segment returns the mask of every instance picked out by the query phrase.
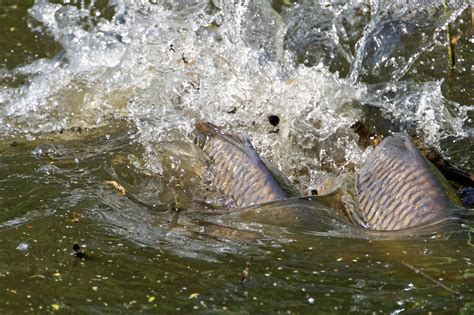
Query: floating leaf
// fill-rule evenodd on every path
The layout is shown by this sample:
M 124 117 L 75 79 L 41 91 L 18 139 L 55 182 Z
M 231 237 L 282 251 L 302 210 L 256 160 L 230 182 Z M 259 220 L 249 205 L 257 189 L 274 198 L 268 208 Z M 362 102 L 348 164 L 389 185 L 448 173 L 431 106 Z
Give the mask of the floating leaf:
M 153 296 L 149 296 L 148 298 L 148 302 L 151 303 L 154 301 L 155 301 L 156 298 Z
M 56 304 L 52 304 L 51 306 L 54 311 L 58 311 L 60 309 L 60 305 L 55 303 Z

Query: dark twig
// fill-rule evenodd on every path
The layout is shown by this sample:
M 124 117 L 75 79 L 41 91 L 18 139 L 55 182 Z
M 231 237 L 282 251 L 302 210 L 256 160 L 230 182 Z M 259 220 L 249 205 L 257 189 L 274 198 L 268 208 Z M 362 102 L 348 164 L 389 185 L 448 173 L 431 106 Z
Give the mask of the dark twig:
M 448 22 L 446 29 L 446 33 L 448 50 L 448 54 L 449 68 L 453 69 L 455 64 L 454 49 L 454 45 L 451 39 L 450 31 L 451 31 L 449 23 Z M 445 14 L 445 15 L 449 17 L 450 11 L 449 13 L 449 8 L 445 0 L 441 0 L 442 4 L 444 8 Z
M 421 270 L 403 261 L 401 261 L 401 263 L 415 272 L 415 273 L 420 274 L 429 280 L 441 287 L 454 294 L 460 298 L 463 298 L 463 296 L 457 291 L 447 286 L 446 285 L 430 276 Z

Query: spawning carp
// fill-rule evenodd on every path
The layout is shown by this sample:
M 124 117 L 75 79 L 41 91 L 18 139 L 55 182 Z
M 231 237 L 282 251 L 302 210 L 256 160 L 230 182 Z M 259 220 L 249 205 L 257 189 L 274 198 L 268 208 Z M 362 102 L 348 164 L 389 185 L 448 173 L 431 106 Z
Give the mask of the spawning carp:
M 261 160 L 258 154 L 252 145 L 247 135 L 238 135 L 225 133 L 222 129 L 209 123 L 201 122 L 197 122 L 196 127 L 197 134 L 196 143 L 206 152 L 213 162 L 213 185 L 227 195 L 232 197 L 238 207 L 247 207 L 253 205 L 294 197 L 298 195 L 297 191 L 291 187 L 285 178 L 276 171 L 269 168 L 266 163 Z
M 386 137 L 374 150 L 357 173 L 356 186 L 359 205 L 359 214 L 353 213 L 352 218 L 361 225 L 370 229 L 379 230 L 397 230 L 421 225 L 447 217 L 452 214 L 452 205 L 462 205 L 454 190 L 435 166 L 422 155 L 408 135 L 399 133 L 392 136 Z
M 408 135 L 400 133 L 385 138 L 374 150 L 356 174 L 356 193 L 359 207 L 348 214 L 353 222 L 366 228 L 374 230 L 397 230 L 418 226 L 448 217 L 452 214 L 452 206 L 461 204 L 454 190 L 440 172 L 418 150 Z M 275 201 L 297 196 L 297 192 L 284 177 L 269 168 L 258 156 L 247 135 L 238 135 L 226 133 L 215 125 L 199 121 L 196 125 L 197 142 L 209 156 L 213 162 L 213 183 L 215 187 L 233 198 L 238 207 L 242 207 Z

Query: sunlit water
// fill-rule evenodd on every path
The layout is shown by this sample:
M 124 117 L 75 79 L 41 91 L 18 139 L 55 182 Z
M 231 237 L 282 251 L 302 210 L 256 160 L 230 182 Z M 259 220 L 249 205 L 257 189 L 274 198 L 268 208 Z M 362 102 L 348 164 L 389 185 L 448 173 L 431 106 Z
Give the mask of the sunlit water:
M 375 233 L 350 225 L 331 203 L 313 203 L 301 198 L 235 212 L 230 201 L 209 186 L 206 155 L 191 141 L 194 122 L 206 120 L 238 132 L 246 131 L 260 154 L 285 173 L 304 196 L 314 189 L 322 192 L 350 185 L 353 173 L 370 153 L 352 127 L 361 121 L 374 133 L 404 130 L 415 134 L 459 168 L 472 173 L 474 168 L 472 64 L 474 60 L 471 9 L 466 1 L 451 1 L 448 14 L 440 3 L 419 0 L 417 4 L 389 1 L 363 2 L 269 1 L 66 1 L 57 4 L 39 0 L 27 6 L 0 2 L 0 22 L 5 37 L 0 38 L 0 250 L 1 308 L 4 312 L 23 311 L 132 312 L 206 312 L 281 313 L 416 312 L 473 313 L 474 264 L 472 214 L 428 227 L 401 233 Z M 445 29 L 449 22 L 453 38 L 457 36 L 455 69 L 448 69 Z M 71 255 L 73 243 L 82 245 L 86 254 L 84 261 Z M 268 114 L 281 118 L 276 128 L 269 123 Z M 242 271 L 250 270 L 242 285 Z

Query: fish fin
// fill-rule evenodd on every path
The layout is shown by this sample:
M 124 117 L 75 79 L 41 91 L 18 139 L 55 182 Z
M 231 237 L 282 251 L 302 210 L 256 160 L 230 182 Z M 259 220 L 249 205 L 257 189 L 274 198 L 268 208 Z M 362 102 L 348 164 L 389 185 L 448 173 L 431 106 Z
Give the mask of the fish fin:
M 244 149 L 246 144 L 244 140 L 244 135 L 231 134 L 227 133 L 221 128 L 211 123 L 207 122 L 200 121 L 195 124 L 196 136 L 195 142 L 198 146 L 203 147 L 208 138 L 219 138 L 234 145 L 236 147 L 243 151 L 245 151 Z M 253 150 L 255 151 L 251 145 L 248 139 L 247 140 Z
M 223 141 L 231 144 L 237 149 L 241 151 L 247 155 L 254 162 L 258 164 L 263 163 L 267 169 L 268 168 L 265 164 L 260 158 L 258 154 L 252 144 L 247 134 L 244 133 L 240 134 L 235 134 L 227 133 L 221 128 L 211 123 L 199 121 L 195 125 L 197 132 L 198 130 L 197 140 L 195 140 L 200 147 L 203 147 L 208 138 L 219 138 Z
M 285 174 L 275 167 L 274 167 L 269 163 L 265 161 L 263 163 L 266 165 L 269 171 L 275 179 L 279 184 L 284 192 L 285 192 L 287 196 L 292 197 L 296 197 L 301 196 L 301 195 L 297 189 L 291 182 Z

